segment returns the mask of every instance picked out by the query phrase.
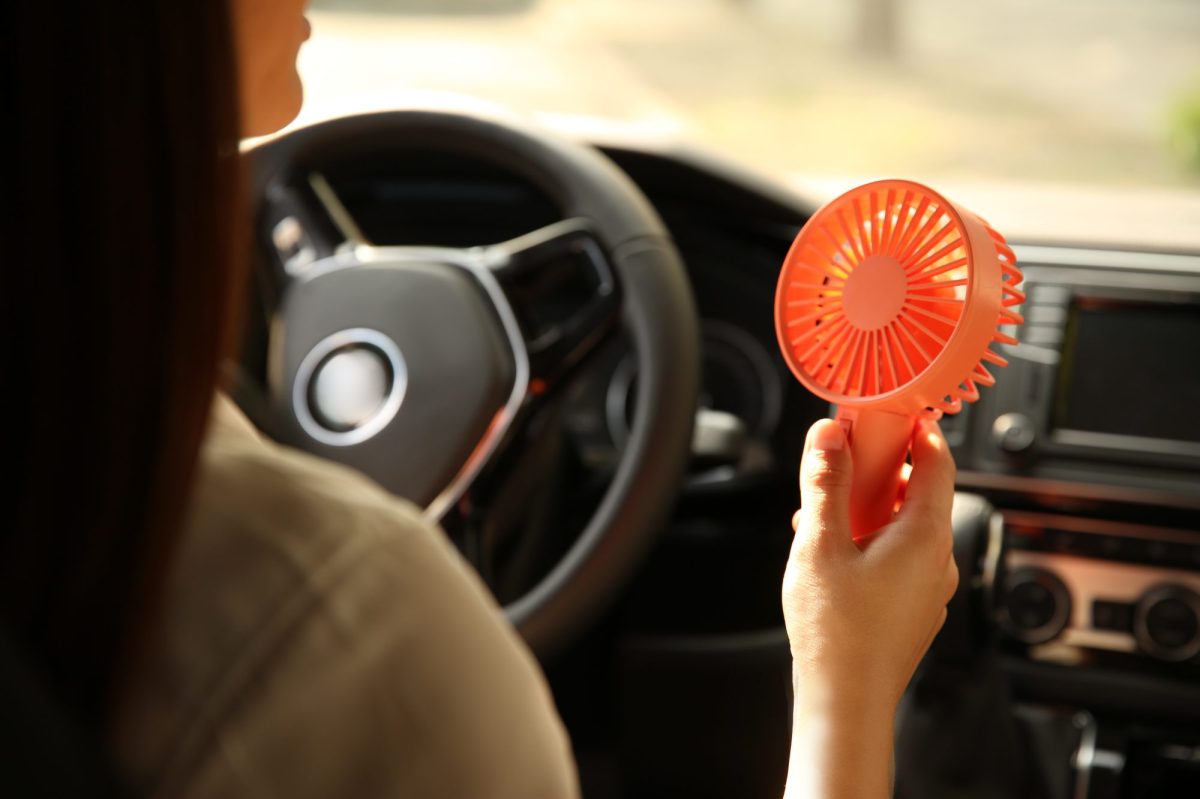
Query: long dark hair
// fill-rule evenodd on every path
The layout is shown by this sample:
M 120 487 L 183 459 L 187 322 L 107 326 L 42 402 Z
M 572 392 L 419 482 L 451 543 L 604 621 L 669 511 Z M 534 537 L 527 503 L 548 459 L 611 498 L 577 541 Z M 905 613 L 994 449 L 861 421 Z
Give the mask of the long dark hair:
M 3 239 L 6 419 L 3 440 L 19 476 L 6 484 L 0 547 L 0 630 L 28 655 L 58 697 L 89 729 L 101 732 L 120 686 L 120 676 L 152 612 L 185 506 L 222 354 L 233 339 L 233 316 L 242 270 L 243 223 L 237 153 L 238 118 L 229 8 L 223 0 L 132 0 L 119 4 L 20 0 L 8 55 L 19 90 L 15 106 L 5 107 L 6 126 L 19 132 L 7 194 L 16 199 L 15 230 Z

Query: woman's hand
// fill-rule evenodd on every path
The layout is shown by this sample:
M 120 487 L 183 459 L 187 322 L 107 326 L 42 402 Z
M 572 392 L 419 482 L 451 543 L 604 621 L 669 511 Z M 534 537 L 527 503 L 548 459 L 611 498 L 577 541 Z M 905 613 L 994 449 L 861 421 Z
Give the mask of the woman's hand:
M 912 442 L 912 467 L 899 513 L 861 548 L 850 538 L 849 501 L 853 464 L 840 425 L 824 419 L 809 431 L 801 468 L 802 507 L 794 519 L 796 534 L 784 578 L 783 609 L 794 662 L 795 718 L 788 796 L 884 796 L 890 792 L 891 734 L 895 708 L 918 663 L 946 619 L 945 607 L 957 587 L 958 573 L 953 558 L 951 515 L 955 470 L 952 457 L 936 423 L 920 422 Z

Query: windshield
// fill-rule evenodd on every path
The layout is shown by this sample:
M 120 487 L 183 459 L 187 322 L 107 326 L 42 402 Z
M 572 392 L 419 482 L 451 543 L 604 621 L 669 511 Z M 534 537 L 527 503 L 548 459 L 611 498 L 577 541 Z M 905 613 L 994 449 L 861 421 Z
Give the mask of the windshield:
M 310 13 L 316 31 L 301 60 L 311 106 L 348 107 L 372 97 L 417 91 L 465 95 L 562 122 L 585 121 L 597 130 L 686 141 L 775 175 L 837 180 L 891 175 L 933 180 L 1032 182 L 1078 187 L 1155 187 L 1193 196 L 1200 191 L 1200 3 L 1192 0 L 1020 0 L 972 4 L 957 0 L 314 0 Z

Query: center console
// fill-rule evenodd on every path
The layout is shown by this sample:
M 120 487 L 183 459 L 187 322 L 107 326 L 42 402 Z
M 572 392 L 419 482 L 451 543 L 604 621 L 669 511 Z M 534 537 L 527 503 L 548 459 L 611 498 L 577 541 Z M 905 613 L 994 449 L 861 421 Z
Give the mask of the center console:
M 1019 705 L 1067 714 L 1079 738 L 1070 765 L 1074 772 L 1070 797 L 1200 795 L 1200 485 L 1200 257 L 1017 246 L 1017 256 L 1026 278 L 1025 325 L 1007 331 L 1019 341 L 1000 353 L 1011 362 L 979 402 L 943 423 L 959 466 L 959 488 L 985 496 L 996 509 L 993 531 L 978 571 L 989 585 L 989 610 Z
M 1168 663 L 1188 663 L 1200 655 L 1200 537 L 1188 531 L 1132 525 L 1061 515 L 1012 511 L 1004 513 L 1006 568 L 998 611 L 999 624 L 1009 637 L 1032 646 L 1056 642 L 1066 646 L 1115 652 L 1136 653 Z

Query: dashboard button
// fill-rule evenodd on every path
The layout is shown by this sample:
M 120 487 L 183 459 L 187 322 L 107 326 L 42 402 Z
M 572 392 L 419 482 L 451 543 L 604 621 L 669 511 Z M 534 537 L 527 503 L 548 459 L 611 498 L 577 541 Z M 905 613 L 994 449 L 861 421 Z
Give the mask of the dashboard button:
M 1143 563 L 1146 559 L 1146 548 L 1147 542 L 1140 539 L 1130 539 L 1116 535 L 1105 535 L 1100 537 L 1099 550 L 1100 557 L 1116 560 L 1127 560 L 1131 563 Z
M 1119 559 L 1124 556 L 1129 558 L 1133 557 L 1128 541 L 1119 537 L 1106 535 L 1099 538 L 1097 549 L 1097 554 L 1102 557 L 1112 559 Z
M 994 421 L 992 428 L 992 439 L 994 444 L 1006 453 L 1017 454 L 1024 452 L 1034 445 L 1036 438 L 1036 428 L 1034 422 L 1024 414 L 1014 412 L 1003 414 Z
M 1125 602 L 1102 600 L 1095 600 L 1092 606 L 1092 625 L 1095 629 L 1128 633 L 1132 632 L 1134 611 L 1134 604 Z
M 1069 531 L 1053 529 L 1048 529 L 1045 534 L 1045 541 L 1049 550 L 1066 554 L 1081 554 L 1082 545 L 1087 536 Z
M 1147 562 L 1157 565 L 1165 566 L 1169 565 L 1171 550 L 1168 542 L 1162 541 L 1152 541 L 1147 543 L 1146 550 Z
M 1160 659 L 1173 662 L 1188 660 L 1200 653 L 1200 595 L 1183 586 L 1171 585 L 1162 585 L 1148 591 L 1138 603 L 1134 618 L 1134 635 L 1142 649 L 1151 655 Z
M 1027 533 L 1015 532 L 1011 530 L 1006 530 L 1004 537 L 1004 548 L 1010 550 L 1034 550 L 1038 549 L 1036 538 Z

